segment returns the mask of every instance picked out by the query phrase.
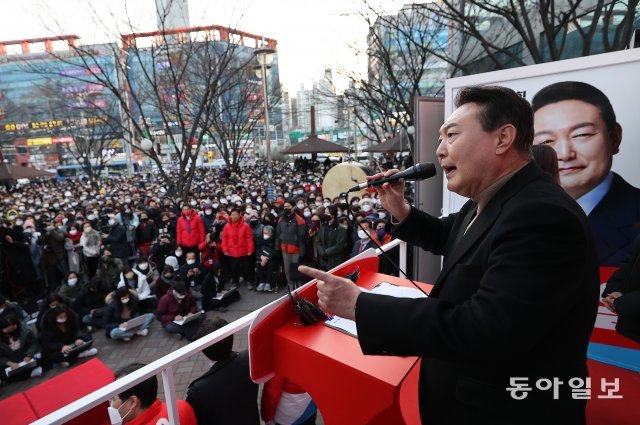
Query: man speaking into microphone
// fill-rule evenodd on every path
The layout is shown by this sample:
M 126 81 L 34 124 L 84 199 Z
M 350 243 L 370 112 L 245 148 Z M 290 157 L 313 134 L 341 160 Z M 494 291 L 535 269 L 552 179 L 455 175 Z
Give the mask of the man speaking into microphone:
M 423 424 L 511 424 L 584 424 L 586 400 L 574 399 L 569 382 L 576 384 L 587 377 L 586 352 L 597 309 L 599 284 L 596 254 L 588 221 L 581 208 L 531 160 L 533 114 L 530 105 L 512 90 L 500 87 L 467 87 L 457 94 L 455 111 L 441 127 L 437 158 L 447 178 L 448 189 L 470 199 L 458 213 L 437 219 L 409 205 L 404 198 L 404 181 L 386 183 L 377 189 L 383 206 L 391 213 L 396 236 L 444 258 L 443 268 L 428 299 L 404 299 L 364 293 L 349 280 L 303 266 L 299 271 L 318 279 L 319 303 L 324 310 L 356 321 L 360 346 L 366 355 L 422 356 L 419 389 L 420 414 Z M 395 174 L 396 170 L 371 177 L 377 179 Z

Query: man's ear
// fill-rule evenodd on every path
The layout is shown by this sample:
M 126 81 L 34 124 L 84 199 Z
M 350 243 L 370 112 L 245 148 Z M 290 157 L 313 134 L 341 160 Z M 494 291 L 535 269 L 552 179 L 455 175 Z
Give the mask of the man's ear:
M 504 154 L 514 143 L 517 135 L 517 131 L 515 127 L 511 124 L 507 124 L 496 130 L 497 143 L 496 144 L 496 154 L 499 155 Z
M 610 136 L 612 144 L 613 151 L 613 155 L 617 154 L 619 152 L 619 148 L 621 143 L 622 135 L 622 128 L 619 123 L 615 123 L 614 127 L 610 132 Z

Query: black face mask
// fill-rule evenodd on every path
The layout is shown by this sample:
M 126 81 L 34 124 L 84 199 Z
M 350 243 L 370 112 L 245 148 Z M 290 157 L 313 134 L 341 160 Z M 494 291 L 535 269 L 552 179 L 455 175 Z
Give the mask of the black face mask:
M 251 220 L 250 221 L 250 225 L 253 227 L 257 226 L 259 222 L 259 220 L 255 219 Z

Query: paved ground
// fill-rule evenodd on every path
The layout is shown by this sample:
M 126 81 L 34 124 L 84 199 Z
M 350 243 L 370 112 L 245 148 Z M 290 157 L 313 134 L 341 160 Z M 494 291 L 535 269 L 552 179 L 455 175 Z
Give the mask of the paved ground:
M 115 371 L 124 366 L 134 362 L 149 363 L 187 344 L 185 339 L 180 340 L 175 336 L 169 335 L 164 332 L 159 322 L 154 321 L 147 337 L 134 337 L 130 342 L 114 341 L 106 338 L 102 329 L 93 331 L 94 344 L 99 350 L 97 357 L 101 360 L 110 368 Z M 229 305 L 227 313 L 207 312 L 208 317 L 220 316 L 231 322 L 282 296 L 283 292 L 277 294 L 269 293 L 259 293 L 241 288 L 241 300 Z M 179 398 L 184 398 L 189 383 L 204 373 L 208 367 L 206 357 L 201 354 L 197 354 L 189 359 L 179 364 L 175 370 L 176 392 Z M 22 382 L 9 384 L 0 390 L 0 400 L 28 389 L 67 370 L 68 369 L 52 369 L 40 378 L 31 378 Z M 243 350 L 247 348 L 247 328 L 235 334 L 234 343 L 234 350 Z M 322 419 L 318 418 L 317 424 L 322 424 Z M 158 386 L 162 394 L 162 384 Z

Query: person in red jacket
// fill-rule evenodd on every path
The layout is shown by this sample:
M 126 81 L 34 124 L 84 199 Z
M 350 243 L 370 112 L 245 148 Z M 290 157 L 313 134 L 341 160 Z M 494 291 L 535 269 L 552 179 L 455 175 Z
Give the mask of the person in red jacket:
M 182 206 L 182 213 L 177 222 L 177 237 L 176 241 L 177 245 L 181 246 L 185 252 L 192 252 L 196 253 L 196 258 L 198 261 L 199 253 L 198 245 L 205 239 L 205 234 L 204 225 L 201 218 L 187 203 Z
M 241 273 L 247 284 L 248 289 L 251 290 L 254 288 L 253 282 L 248 281 L 247 277 L 251 275 L 248 271 L 248 267 L 254 267 L 249 260 L 254 251 L 254 245 L 253 234 L 249 225 L 245 222 L 243 217 L 238 209 L 233 209 L 230 215 L 230 222 L 225 225 L 222 232 L 222 248 L 223 252 L 229 259 L 231 282 L 232 286 L 238 284 Z
M 111 424 L 138 425 L 146 425 L 169 424 L 167 405 L 158 399 L 158 383 L 155 375 L 111 398 L 108 412 Z M 177 400 L 178 416 L 181 425 L 197 425 L 197 419 L 192 407 L 186 402 L 182 400 Z M 116 379 L 121 378 L 147 365 L 145 364 L 134 363 L 124 367 L 116 372 Z

